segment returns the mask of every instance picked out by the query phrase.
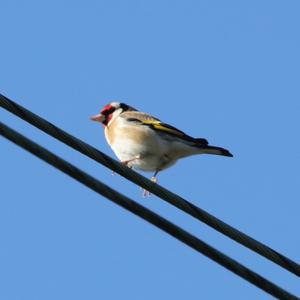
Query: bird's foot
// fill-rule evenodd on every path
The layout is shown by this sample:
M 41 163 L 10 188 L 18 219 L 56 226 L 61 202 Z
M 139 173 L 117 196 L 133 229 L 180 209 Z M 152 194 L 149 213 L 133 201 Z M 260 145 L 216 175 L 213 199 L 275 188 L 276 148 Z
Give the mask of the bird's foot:
M 156 176 L 152 176 L 150 180 L 154 183 L 157 183 L 157 177 Z
M 121 165 L 122 164 L 130 168 L 132 167 L 128 165 L 130 164 L 129 163 L 134 160 L 124 160 L 126 161 L 121 161 Z
M 135 156 L 134 158 L 127 160 L 121 161 L 122 164 L 130 168 L 132 168 L 132 164 L 131 166 L 130 163 L 138 159 L 140 159 L 140 155 Z
M 126 166 L 131 169 L 132 169 L 132 166 L 128 164 L 130 163 L 130 162 L 136 159 L 136 158 L 133 159 L 119 162 L 122 164 Z M 113 175 L 115 175 L 117 173 L 113 171 L 112 174 Z

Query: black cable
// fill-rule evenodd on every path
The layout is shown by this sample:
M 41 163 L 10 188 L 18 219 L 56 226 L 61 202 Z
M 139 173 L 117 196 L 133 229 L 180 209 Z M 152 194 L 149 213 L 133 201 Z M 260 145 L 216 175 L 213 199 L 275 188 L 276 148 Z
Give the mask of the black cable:
M 277 264 L 283 268 L 299 276 L 300 276 L 300 265 L 292 260 L 269 247 L 245 234 L 193 204 L 159 185 L 152 182 L 143 176 L 135 172 L 91 146 L 77 138 L 71 135 L 54 125 L 23 107 L 4 96 L 0 94 L 0 106 L 48 134 L 73 148 L 74 149 L 91 158 L 138 185 L 156 195 L 167 202 L 173 205 L 197 219 L 234 240 Z
M 0 134 L 14 143 L 68 175 L 103 196 L 122 207 L 152 224 L 199 252 L 251 283 L 273 296 L 282 299 L 300 299 L 293 295 L 273 283 L 217 250 L 181 228 L 122 194 L 114 190 L 73 165 L 32 141 L 0 122 Z

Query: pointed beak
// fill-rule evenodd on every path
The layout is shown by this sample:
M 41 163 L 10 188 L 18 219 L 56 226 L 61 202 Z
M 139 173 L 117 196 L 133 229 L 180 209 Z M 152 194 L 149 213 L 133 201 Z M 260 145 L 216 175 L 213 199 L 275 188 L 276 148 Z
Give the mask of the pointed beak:
M 95 115 L 89 118 L 93 121 L 96 121 L 101 123 L 105 120 L 105 116 L 101 114 L 96 114 L 98 115 Z

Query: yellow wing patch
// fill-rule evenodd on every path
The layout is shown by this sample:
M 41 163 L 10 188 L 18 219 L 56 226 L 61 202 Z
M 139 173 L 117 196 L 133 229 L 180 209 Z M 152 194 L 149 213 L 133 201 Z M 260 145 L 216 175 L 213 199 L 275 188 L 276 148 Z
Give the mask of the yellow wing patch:
M 180 131 L 174 127 L 167 124 L 163 123 L 156 119 L 144 119 L 146 120 L 142 120 L 142 123 L 147 125 L 151 125 L 153 128 L 157 130 L 166 132 L 181 137 L 186 135 L 181 131 Z

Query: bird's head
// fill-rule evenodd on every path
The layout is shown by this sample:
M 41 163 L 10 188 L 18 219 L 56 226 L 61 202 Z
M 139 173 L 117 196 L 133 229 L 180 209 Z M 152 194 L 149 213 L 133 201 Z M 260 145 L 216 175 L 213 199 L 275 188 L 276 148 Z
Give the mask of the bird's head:
M 124 103 L 114 102 L 111 103 L 106 105 L 105 105 L 100 112 L 100 113 L 91 117 L 91 120 L 99 122 L 103 124 L 103 126 L 107 126 L 110 122 L 113 119 L 122 113 L 122 112 L 130 110 L 136 110 Z

